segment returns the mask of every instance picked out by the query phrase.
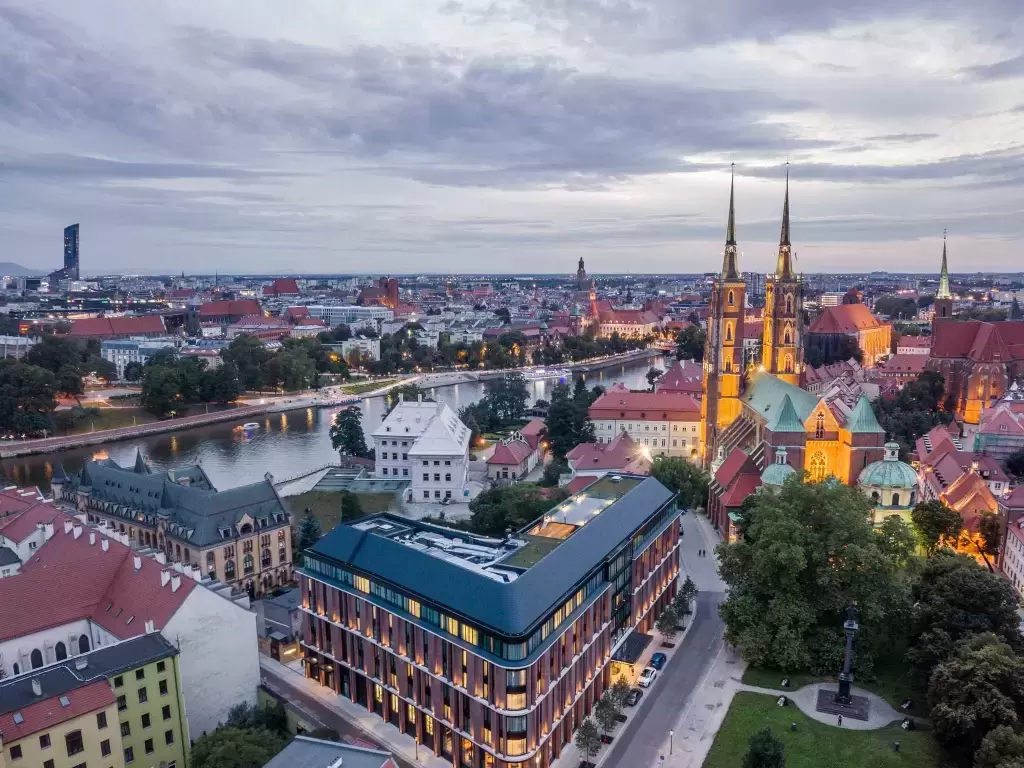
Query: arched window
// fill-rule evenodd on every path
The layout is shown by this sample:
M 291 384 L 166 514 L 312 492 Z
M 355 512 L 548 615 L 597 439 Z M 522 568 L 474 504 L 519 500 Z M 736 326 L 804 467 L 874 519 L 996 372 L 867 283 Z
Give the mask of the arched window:
M 43 659 L 41 651 L 38 649 L 34 649 L 31 654 L 30 658 L 32 669 L 36 669 L 43 666 Z
M 786 355 L 785 359 L 784 370 L 787 373 L 793 373 L 793 359 L 792 355 Z
M 915 492 L 911 491 L 910 495 L 909 504 L 911 507 L 915 506 Z
M 793 309 L 793 300 L 791 295 L 787 294 L 786 299 L 786 310 L 787 314 L 792 313 Z
M 891 506 L 900 506 L 900 494 L 893 492 L 891 499 Z
M 817 416 L 815 432 L 815 439 L 822 439 L 825 437 L 824 414 L 820 413 Z
M 215 562 L 215 555 L 213 551 L 208 551 L 206 555 L 206 561 L 208 572 L 213 573 L 216 567 Z
M 788 345 L 792 343 L 792 338 L 790 330 L 787 328 L 784 335 L 784 344 Z
M 13 672 L 15 676 L 19 675 L 20 673 L 20 666 L 16 661 L 13 665 Z
M 184 555 L 183 559 L 186 564 L 190 563 L 190 552 L 186 547 L 184 550 L 183 555 Z
M 261 566 L 266 569 L 272 565 L 272 559 L 271 550 L 268 548 L 263 548 L 261 555 Z
M 55 656 L 57 661 L 63 660 L 67 658 L 67 649 L 65 643 L 59 640 L 55 646 Z
M 826 478 L 826 461 L 825 454 L 821 451 L 817 451 L 811 457 L 809 465 L 809 471 L 811 482 L 820 482 Z
M 728 303 L 730 306 L 734 305 L 734 292 L 729 290 L 728 295 Z
M 78 640 L 79 652 L 81 654 L 88 653 L 90 650 L 90 641 L 88 636 L 84 634 L 81 634 Z
M 248 575 L 254 571 L 254 559 L 251 553 L 245 555 L 243 562 L 244 573 Z
M 225 563 L 225 581 L 233 581 L 235 578 L 235 566 L 234 561 L 229 559 Z
M 182 555 L 181 548 L 180 544 L 176 545 L 175 544 L 176 559 L 181 560 Z
M 253 529 L 251 524 L 247 523 L 240 526 L 240 533 L 243 534 L 251 533 Z
M 871 492 L 871 498 L 873 502 L 877 504 L 880 500 L 880 495 L 879 491 L 875 490 Z

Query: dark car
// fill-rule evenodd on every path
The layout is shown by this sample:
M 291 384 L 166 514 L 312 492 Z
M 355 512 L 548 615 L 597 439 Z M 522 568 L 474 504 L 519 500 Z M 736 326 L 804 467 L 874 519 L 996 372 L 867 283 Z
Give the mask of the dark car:
M 658 652 L 652 655 L 649 664 L 658 670 L 661 670 L 665 664 L 667 660 L 666 654 Z
M 627 705 L 632 707 L 637 705 L 643 695 L 643 691 L 638 688 L 635 688 L 630 690 L 625 700 Z

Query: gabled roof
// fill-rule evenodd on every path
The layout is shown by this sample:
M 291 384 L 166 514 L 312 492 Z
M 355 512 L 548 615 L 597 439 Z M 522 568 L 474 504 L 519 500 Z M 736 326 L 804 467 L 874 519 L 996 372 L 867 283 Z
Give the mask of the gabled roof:
M 998 503 L 984 480 L 977 473 L 969 472 L 962 475 L 948 487 L 943 495 L 943 501 L 951 508 L 959 512 L 963 516 L 965 529 L 977 531 L 980 515 L 998 512 Z
M 44 525 L 52 523 L 63 514 L 53 506 L 53 504 L 41 502 L 25 510 L 14 514 L 7 518 L 0 519 L 0 535 L 11 541 L 19 543 L 36 531 L 38 525 Z
M 741 506 L 743 502 L 747 497 L 755 492 L 762 484 L 760 473 L 756 472 L 745 472 L 739 475 L 722 496 L 721 501 L 723 506 L 727 508 L 735 508 Z
M 763 372 L 756 372 L 751 377 L 751 381 L 742 399 L 746 405 L 763 417 L 766 422 L 771 422 L 781 409 L 784 398 L 788 393 L 797 417 L 804 423 L 818 404 L 819 398 L 803 389 L 784 381 L 773 375 Z
M 565 455 L 575 472 L 600 470 L 617 471 L 634 474 L 647 474 L 651 463 L 644 455 L 641 448 L 626 432 L 622 430 L 608 443 L 583 443 L 576 446 Z
M 162 317 L 158 315 L 146 315 L 138 317 L 104 317 L 73 320 L 69 336 L 74 337 L 106 337 L 140 335 L 163 334 L 167 332 Z
M 863 304 L 858 303 L 827 307 L 812 323 L 809 329 L 809 333 L 828 334 L 853 334 L 859 331 L 879 328 L 885 325 Z
M 592 419 L 635 419 L 646 420 L 700 420 L 700 406 L 691 395 L 680 392 L 631 392 L 622 388 L 614 387 L 603 393 L 589 408 L 589 414 Z
M 890 357 L 887 361 L 876 368 L 876 372 L 880 375 L 884 376 L 903 375 L 919 375 L 924 372 L 927 363 L 929 358 L 925 355 L 915 354 L 897 354 Z
M 500 442 L 496 445 L 493 454 L 485 461 L 489 465 L 498 465 L 517 466 L 526 461 L 533 451 L 530 445 L 524 441 L 514 440 L 510 440 L 506 442 Z
M 98 680 L 61 694 L 68 702 L 67 707 L 62 704 L 58 695 L 48 696 L 33 702 L 17 710 L 0 714 L 0 730 L 3 734 L 5 744 L 12 743 L 31 735 L 69 721 L 86 714 L 108 707 L 116 701 L 110 683 L 106 680 Z M 70 672 L 62 668 L 61 675 L 70 676 Z M 15 713 L 19 715 L 20 723 L 15 718 Z
M 202 304 L 199 309 L 199 318 L 205 318 L 227 316 L 233 316 L 242 317 L 248 315 L 258 315 L 263 313 L 259 301 L 252 299 L 241 299 L 237 300 L 219 300 Z
M 774 433 L 801 433 L 805 431 L 804 425 L 797 415 L 789 394 L 785 393 L 779 410 L 776 414 L 773 421 L 769 422 L 768 429 Z
M 469 449 L 470 431 L 460 420 L 447 404 L 440 404 L 436 409 L 435 414 L 409 451 L 409 456 L 427 456 L 442 455 L 463 456 Z
M 697 362 L 685 360 L 679 360 L 655 382 L 656 392 L 661 393 L 679 392 L 694 395 L 700 395 L 703 391 L 703 366 Z
M 845 428 L 852 433 L 884 434 L 884 430 L 878 422 L 870 402 L 865 395 L 861 395 L 856 406 L 847 420 Z

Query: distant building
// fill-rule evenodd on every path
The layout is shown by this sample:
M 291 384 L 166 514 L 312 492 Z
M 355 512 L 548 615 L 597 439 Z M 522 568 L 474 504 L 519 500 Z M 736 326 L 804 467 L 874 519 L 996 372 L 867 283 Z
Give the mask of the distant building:
M 293 278 L 277 278 L 269 285 L 263 286 L 262 293 L 264 297 L 284 297 L 297 296 L 301 294 L 297 281 Z
M 376 461 L 375 476 L 411 480 L 408 499 L 419 502 L 441 502 L 446 499 L 459 501 L 463 497 L 467 480 L 470 431 L 447 405 L 420 399 L 414 402 L 401 400 L 373 432 Z
M 932 338 L 929 336 L 918 336 L 900 335 L 897 344 L 896 353 L 900 355 L 918 355 L 926 357 L 930 355 Z
M 520 531 L 502 539 L 484 537 L 391 515 L 378 515 L 337 526 L 308 551 L 301 574 L 305 675 L 374 714 L 452 765 L 548 768 L 571 742 L 573 733 L 613 682 L 612 665 L 623 647 L 644 646 L 644 637 L 676 592 L 679 573 L 679 514 L 673 494 L 651 477 L 603 477 Z
M 909 524 L 911 511 L 920 499 L 920 494 L 917 474 L 910 465 L 899 460 L 899 444 L 890 441 L 884 445 L 885 454 L 882 460 L 871 463 L 861 471 L 858 480 L 859 487 L 871 499 L 873 507 L 871 522 L 877 526 L 881 525 L 888 516 L 897 515 Z
M 339 347 L 342 356 L 346 361 L 352 359 L 354 350 L 358 350 L 361 359 L 376 361 L 380 359 L 380 341 L 379 337 L 369 338 L 362 336 L 353 336 L 352 338 L 331 346 Z
M 0 335 L 0 357 L 4 358 L 23 359 L 30 349 L 38 343 L 36 339 L 20 336 L 14 336 Z
M 104 317 L 77 319 L 72 321 L 72 326 L 69 332 L 69 337 L 77 339 L 125 339 L 137 337 L 144 338 L 152 338 L 164 336 L 168 333 L 162 316 L 158 315 L 146 315 L 135 317 Z
M 692 396 L 679 392 L 631 392 L 623 387 L 614 386 L 599 397 L 589 408 L 589 414 L 594 426 L 597 442 L 609 443 L 621 432 L 627 432 L 633 441 L 651 454 L 694 458 L 700 456 L 701 414 L 699 403 Z
M 265 341 L 279 341 L 291 335 L 292 327 L 287 321 L 281 318 L 261 315 L 246 316 L 227 326 L 225 330 L 225 337 L 230 340 L 242 335 L 250 336 Z
M 125 369 L 129 364 L 134 363 L 145 365 L 151 357 L 165 350 L 174 350 L 177 342 L 173 339 L 155 339 L 106 339 L 101 342 L 101 357 L 114 365 L 117 370 L 117 378 L 123 381 L 125 374 Z
M 79 237 L 80 225 L 77 223 L 64 228 L 64 247 L 63 268 L 68 279 L 76 281 L 80 280 L 80 266 Z
M 237 299 L 235 300 L 218 300 L 205 303 L 200 306 L 198 312 L 198 319 L 200 323 L 216 323 L 223 326 L 240 321 L 243 317 L 263 315 L 263 311 L 258 300 L 254 299 Z
M 514 431 L 510 438 L 499 442 L 491 456 L 486 461 L 488 478 L 500 484 L 522 482 L 529 473 L 533 471 L 541 460 L 543 455 L 542 439 L 546 432 L 546 425 L 541 419 L 532 419 L 520 430 Z
M 310 316 L 321 319 L 332 328 L 342 325 L 348 325 L 355 329 L 368 326 L 378 329 L 381 322 L 394 319 L 394 310 L 383 306 L 329 305 L 310 305 L 306 307 Z
M 689 360 L 679 360 L 655 382 L 655 391 L 659 393 L 680 393 L 689 395 L 699 402 L 703 396 L 703 367 L 700 362 Z
M 974 443 L 973 448 L 975 452 L 988 454 L 997 460 L 1003 462 L 1012 454 L 1024 448 L 1024 394 L 1015 382 L 1004 398 L 997 402 L 994 406 L 983 409 L 980 423 L 974 433 Z
M 903 382 L 917 379 L 925 371 L 928 360 L 926 356 L 918 354 L 896 354 L 883 363 L 877 366 L 875 372 L 877 376 Z
M 371 286 L 363 289 L 357 297 L 357 304 L 364 306 L 378 305 L 387 307 L 393 310 L 399 306 L 399 292 L 398 281 L 394 278 L 381 278 Z
M 879 359 L 891 353 L 892 326 L 879 320 L 864 304 L 854 303 L 827 307 L 809 326 L 807 344 L 808 348 L 816 348 L 827 354 L 833 354 L 842 349 L 841 344 L 845 338 L 854 338 L 863 355 L 862 364 L 865 368 L 872 368 Z

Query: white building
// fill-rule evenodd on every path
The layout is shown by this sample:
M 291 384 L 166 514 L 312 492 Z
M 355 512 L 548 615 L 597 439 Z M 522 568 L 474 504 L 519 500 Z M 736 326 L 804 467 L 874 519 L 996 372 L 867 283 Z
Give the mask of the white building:
M 133 362 L 143 365 L 153 356 L 166 349 L 175 347 L 175 340 L 170 338 L 139 338 L 135 339 L 119 339 L 105 340 L 101 342 L 101 357 L 116 366 L 118 379 L 123 379 L 126 366 Z
M 0 357 L 5 358 L 23 359 L 27 353 L 38 341 L 29 337 L 17 336 L 0 335 Z
M 134 551 L 127 545 L 129 535 L 104 527 L 96 528 L 58 510 L 49 536 L 17 574 L 0 580 L 0 666 L 8 678 L 87 651 L 145 633 L 150 625 L 180 648 L 182 687 L 190 732 L 195 736 L 214 730 L 237 702 L 256 703 L 260 675 L 255 614 L 248 610 L 248 596 L 232 596 L 228 586 L 201 576 L 198 565 L 168 564 L 162 552 Z
M 394 320 L 394 312 L 390 308 L 379 306 L 336 305 L 310 305 L 306 307 L 311 317 L 319 318 L 333 328 L 343 324 L 354 328 L 369 327 L 379 330 L 382 322 Z
M 458 500 L 464 498 L 467 477 L 470 431 L 447 405 L 421 400 L 414 402 L 400 401 L 372 435 L 375 448 L 377 477 L 409 479 L 411 483 L 408 499 L 420 502 L 440 502 L 446 499 Z
M 592 404 L 589 411 L 598 443 L 610 443 L 619 432 L 626 432 L 638 446 L 642 446 L 651 454 L 694 458 L 700 455 L 701 419 L 700 405 L 689 394 L 669 392 L 632 392 L 620 386 L 613 386 Z
M 362 357 L 376 361 L 380 359 L 380 338 L 369 338 L 362 336 L 356 336 L 340 343 L 342 357 L 349 360 L 352 351 L 358 349 Z

